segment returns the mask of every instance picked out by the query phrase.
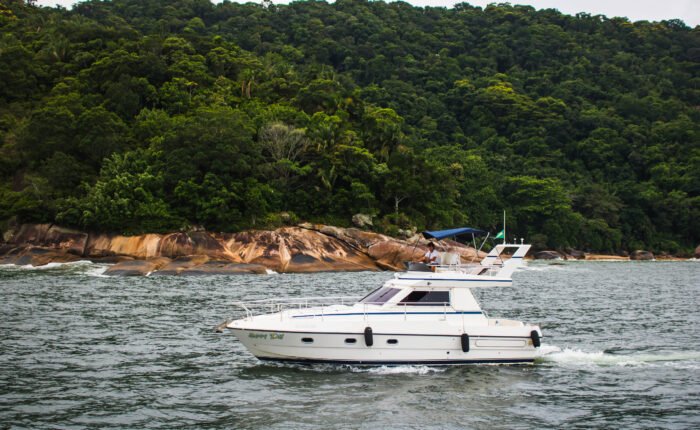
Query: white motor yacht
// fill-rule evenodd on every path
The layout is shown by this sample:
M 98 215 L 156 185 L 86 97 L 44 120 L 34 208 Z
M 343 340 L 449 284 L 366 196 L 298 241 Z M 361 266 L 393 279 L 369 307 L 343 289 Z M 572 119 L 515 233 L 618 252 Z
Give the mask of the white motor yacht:
M 408 271 L 396 274 L 382 286 L 361 299 L 331 298 L 278 299 L 235 303 L 245 311 L 245 317 L 225 323 L 252 354 L 262 360 L 305 362 L 321 362 L 372 365 L 420 364 L 443 365 L 482 363 L 533 363 L 543 334 L 538 326 L 513 320 L 487 317 L 472 293 L 473 288 L 507 287 L 512 285 L 511 275 L 521 264 L 530 244 L 497 244 L 480 263 L 462 264 L 458 254 L 442 253 L 439 265 L 410 264 Z M 473 235 L 481 230 L 469 229 L 454 229 L 445 231 L 423 233 L 426 237 L 442 239 L 446 234 L 464 230 Z

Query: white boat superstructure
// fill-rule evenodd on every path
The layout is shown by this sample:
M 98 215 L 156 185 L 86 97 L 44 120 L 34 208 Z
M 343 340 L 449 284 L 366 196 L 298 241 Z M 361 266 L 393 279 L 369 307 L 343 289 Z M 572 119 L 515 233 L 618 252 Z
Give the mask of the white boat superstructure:
M 542 336 L 538 326 L 512 320 L 488 317 L 472 294 L 472 288 L 511 286 L 511 274 L 521 263 L 530 246 L 522 244 L 498 244 L 479 264 L 461 264 L 451 255 L 442 255 L 442 263 L 436 266 L 414 265 L 408 271 L 400 273 L 363 298 L 326 298 L 282 299 L 237 303 L 245 312 L 245 316 L 226 324 L 251 353 L 263 360 L 365 364 L 427 364 L 436 365 L 482 363 L 532 363 Z

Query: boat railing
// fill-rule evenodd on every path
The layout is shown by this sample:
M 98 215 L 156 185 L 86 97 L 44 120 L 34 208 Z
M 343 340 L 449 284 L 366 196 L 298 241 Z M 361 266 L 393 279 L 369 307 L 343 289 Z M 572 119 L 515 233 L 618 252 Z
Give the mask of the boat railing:
M 497 263 L 489 265 L 484 265 L 471 263 L 461 264 L 444 264 L 430 265 L 422 263 L 410 263 L 408 271 L 424 272 L 451 273 L 455 273 L 486 276 L 496 276 L 502 267 L 502 264 Z
M 349 315 L 362 315 L 365 320 L 373 316 L 402 315 L 406 321 L 409 316 L 436 315 L 435 307 L 440 309 L 436 314 L 442 314 L 444 319 L 455 310 L 448 302 L 436 302 L 399 303 L 373 302 L 358 302 L 360 296 L 345 296 L 339 297 L 284 298 L 234 302 L 233 304 L 245 312 L 246 318 L 251 318 L 258 315 L 279 313 L 281 321 L 290 315 L 296 318 L 322 318 L 338 314 L 337 306 L 362 305 L 361 309 L 355 308 Z M 299 312 L 308 309 L 313 309 L 312 313 L 305 315 Z M 431 308 L 429 312 L 426 308 Z
M 337 305 L 351 305 L 358 302 L 361 296 L 337 296 L 335 297 L 315 297 L 293 298 L 275 298 L 234 302 L 233 305 L 241 309 L 245 312 L 247 318 L 266 313 L 282 313 L 287 310 L 301 310 L 309 308 L 326 307 Z

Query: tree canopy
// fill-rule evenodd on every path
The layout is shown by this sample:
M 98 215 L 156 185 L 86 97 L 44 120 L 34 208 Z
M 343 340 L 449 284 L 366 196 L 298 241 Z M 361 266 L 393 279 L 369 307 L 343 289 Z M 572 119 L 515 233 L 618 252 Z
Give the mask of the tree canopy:
M 31 2 L 12 0 L 0 3 L 0 222 L 56 222 L 86 229 L 128 233 L 155 232 L 199 226 L 222 231 L 272 227 L 301 220 L 347 225 L 356 212 L 373 215 L 376 229 L 390 234 L 409 227 L 437 229 L 466 224 L 499 231 L 502 210 L 508 210 L 510 232 L 544 247 L 610 252 L 643 248 L 682 254 L 700 242 L 700 28 L 689 29 L 682 21 L 638 22 L 589 14 L 565 15 L 555 10 L 495 3 L 482 9 L 462 2 L 452 8 L 414 7 L 406 3 L 361 0 L 307 1 L 278 6 L 269 1 L 243 4 L 202 0 L 92 0 L 79 3 L 72 9 L 37 7 Z

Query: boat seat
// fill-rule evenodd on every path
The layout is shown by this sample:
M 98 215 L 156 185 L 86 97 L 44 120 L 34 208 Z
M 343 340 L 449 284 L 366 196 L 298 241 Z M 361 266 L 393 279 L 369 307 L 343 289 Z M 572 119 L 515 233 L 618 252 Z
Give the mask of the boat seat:
M 439 264 L 442 265 L 457 265 L 461 264 L 460 254 L 456 253 L 445 252 L 440 254 Z

